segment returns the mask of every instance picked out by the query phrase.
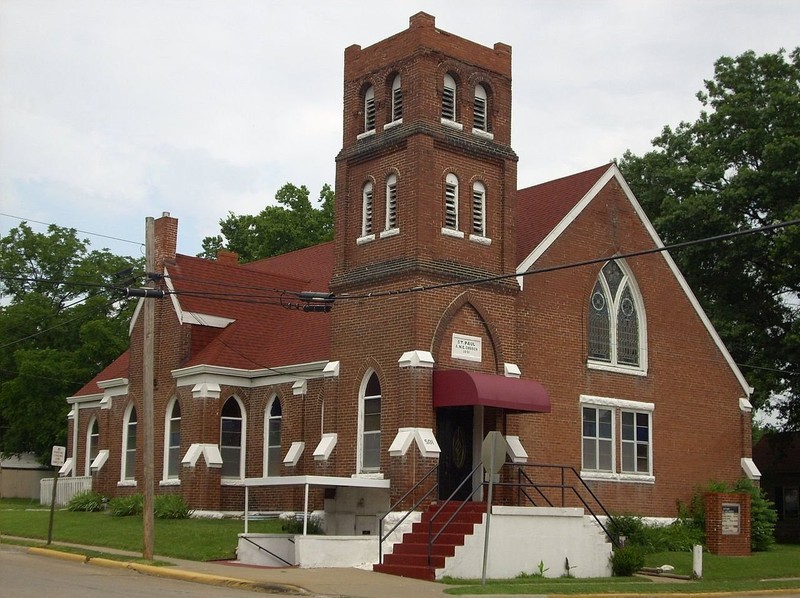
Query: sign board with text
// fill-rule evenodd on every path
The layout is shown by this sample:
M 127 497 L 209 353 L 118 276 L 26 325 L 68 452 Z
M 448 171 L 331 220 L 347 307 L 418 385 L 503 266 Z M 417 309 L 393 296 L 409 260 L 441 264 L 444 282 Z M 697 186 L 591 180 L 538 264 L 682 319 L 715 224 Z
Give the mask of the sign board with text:
M 66 456 L 66 447 L 62 446 L 53 446 L 51 456 L 51 466 L 60 467 L 64 465 Z

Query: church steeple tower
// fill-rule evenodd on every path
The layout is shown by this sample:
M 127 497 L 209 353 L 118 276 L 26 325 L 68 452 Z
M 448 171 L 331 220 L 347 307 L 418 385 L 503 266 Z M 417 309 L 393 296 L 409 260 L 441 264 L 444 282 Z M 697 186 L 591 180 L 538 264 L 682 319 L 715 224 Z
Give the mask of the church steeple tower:
M 514 270 L 515 241 L 511 222 L 516 185 L 516 156 L 510 146 L 511 106 L 511 47 L 498 42 L 492 49 L 437 29 L 433 17 L 422 12 L 411 17 L 409 29 L 364 49 L 354 44 L 345 50 L 343 147 L 337 158 L 335 231 L 336 263 L 331 290 L 340 293 L 382 286 L 394 280 L 473 278 L 510 272 Z

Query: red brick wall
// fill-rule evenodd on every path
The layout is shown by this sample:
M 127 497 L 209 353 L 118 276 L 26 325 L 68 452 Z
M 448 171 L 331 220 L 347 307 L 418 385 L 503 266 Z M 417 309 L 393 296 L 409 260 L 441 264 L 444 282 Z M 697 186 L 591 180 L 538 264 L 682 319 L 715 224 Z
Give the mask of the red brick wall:
M 742 493 L 706 493 L 704 497 L 704 501 L 706 525 L 706 545 L 711 553 L 726 556 L 749 556 L 751 552 L 751 495 Z M 724 505 L 739 505 L 739 522 L 738 533 L 725 533 L 725 517 L 723 513 Z
M 676 501 L 689 502 L 694 486 L 702 486 L 710 479 L 732 482 L 742 476 L 740 461 L 746 441 L 741 431 L 749 425 L 749 418 L 741 413 L 737 402 L 744 392 L 660 253 L 627 259 L 642 294 L 646 318 L 648 362 L 647 377 L 587 369 L 587 302 L 602 264 L 525 277 L 524 292 L 519 304 L 519 335 L 527 340 L 521 365 L 523 374 L 540 380 L 550 392 L 552 412 L 546 415 L 514 416 L 532 461 L 581 466 L 581 394 L 653 403 L 653 469 L 656 484 L 599 482 L 590 483 L 611 510 L 669 516 L 676 515 Z M 617 183 L 611 182 L 537 263 L 537 269 L 643 249 L 653 244 Z

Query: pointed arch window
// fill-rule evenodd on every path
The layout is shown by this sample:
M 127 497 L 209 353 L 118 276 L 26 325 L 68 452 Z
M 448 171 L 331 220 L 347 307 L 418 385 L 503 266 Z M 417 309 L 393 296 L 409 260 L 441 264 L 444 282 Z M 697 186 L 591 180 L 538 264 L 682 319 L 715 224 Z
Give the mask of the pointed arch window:
M 605 364 L 626 369 L 644 369 L 646 364 L 644 312 L 639 294 L 633 278 L 624 263 L 619 260 L 611 260 L 604 265 L 594 285 L 589 302 L 588 311 L 588 357 L 590 364 Z
M 359 444 L 359 473 L 376 472 L 380 470 L 381 409 L 381 387 L 379 379 L 375 372 L 371 372 L 362 385 L 360 401 L 359 434 L 358 438 Z
M 391 111 L 392 121 L 395 122 L 401 120 L 403 116 L 403 94 L 401 84 L 401 79 L 400 74 L 394 77 L 392 85 L 391 104 Z
M 446 177 L 445 181 L 444 204 L 444 229 L 458 230 L 458 193 L 459 181 L 455 174 L 449 173 Z
M 481 237 L 486 237 L 486 193 L 485 186 L 480 182 L 473 183 L 472 204 L 472 233 Z
M 180 452 L 181 426 L 181 412 L 180 405 L 177 398 L 173 398 L 166 410 L 165 423 L 165 453 L 163 479 L 168 480 L 175 480 L 179 479 L 179 470 L 181 457 Z
M 372 182 L 367 182 L 362 189 L 362 225 L 361 236 L 364 237 L 373 233 L 373 186 Z
M 135 404 L 131 403 L 124 418 L 123 429 L 122 464 L 122 481 L 135 481 L 137 442 L 136 443 L 137 422 L 137 414 Z
M 397 176 L 394 174 L 390 174 L 386 180 L 386 215 L 385 230 L 389 230 L 397 228 Z
M 482 85 L 476 85 L 473 104 L 473 127 L 475 130 L 487 132 L 488 130 L 488 102 L 486 90 Z
M 457 89 L 455 79 L 449 74 L 445 74 L 443 82 L 441 114 L 441 119 L 447 121 L 457 121 L 456 106 L 456 95 Z
M 365 90 L 364 97 L 364 132 L 371 132 L 375 130 L 376 120 L 376 107 L 374 90 L 374 86 L 370 86 Z
M 96 417 L 92 417 L 92 418 L 87 429 L 86 446 L 85 476 L 91 475 L 91 464 L 97 456 L 99 452 L 99 425 Z
M 276 476 L 280 475 L 281 453 L 281 440 L 282 408 L 280 399 L 276 396 L 271 400 L 266 409 L 265 436 L 265 453 L 264 476 Z
M 221 414 L 221 435 L 220 450 L 223 463 L 221 473 L 222 478 L 244 478 L 244 460 L 245 432 L 243 409 L 238 400 L 232 396 L 224 404 Z

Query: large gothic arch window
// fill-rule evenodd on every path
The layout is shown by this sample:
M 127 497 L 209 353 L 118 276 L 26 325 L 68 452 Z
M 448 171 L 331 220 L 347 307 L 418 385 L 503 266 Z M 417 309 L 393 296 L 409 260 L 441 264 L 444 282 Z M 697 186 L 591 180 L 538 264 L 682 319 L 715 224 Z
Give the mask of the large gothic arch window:
M 381 416 L 381 404 L 382 400 L 380 379 L 374 371 L 370 371 L 362 383 L 359 400 L 358 461 L 358 473 L 378 472 L 380 468 Z
M 643 305 L 634 279 L 623 260 L 611 260 L 604 265 L 598 276 L 589 298 L 588 313 L 588 359 L 590 365 L 607 366 L 630 370 L 644 370 L 646 366 L 645 322 Z

